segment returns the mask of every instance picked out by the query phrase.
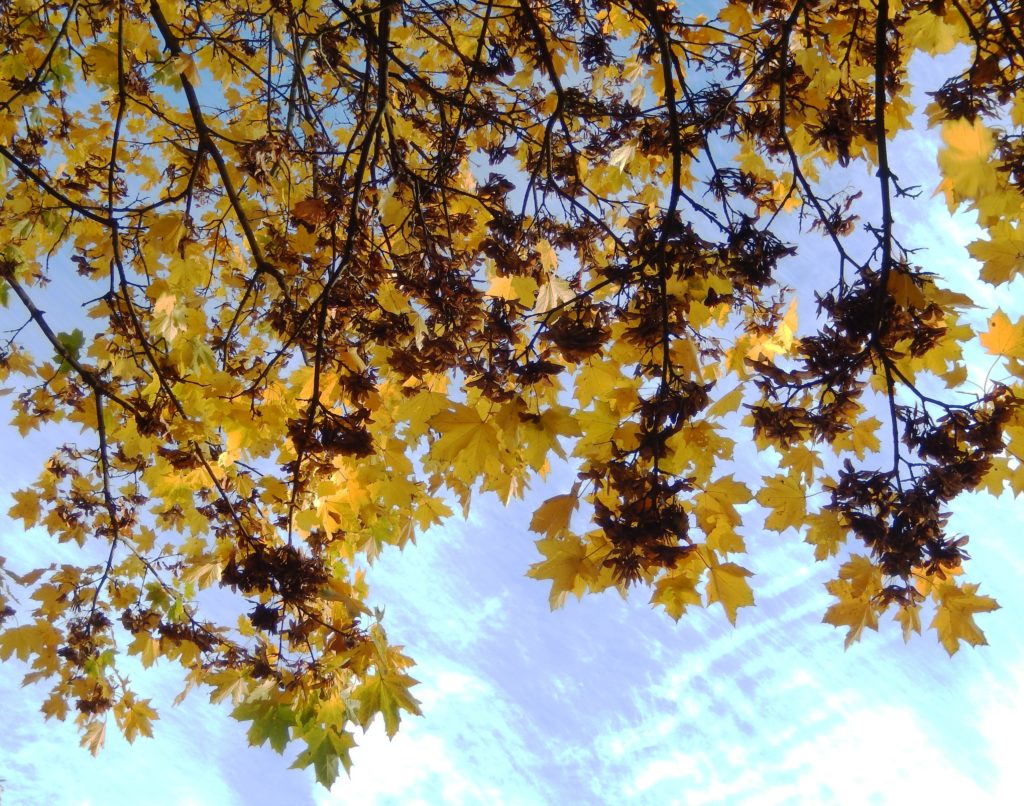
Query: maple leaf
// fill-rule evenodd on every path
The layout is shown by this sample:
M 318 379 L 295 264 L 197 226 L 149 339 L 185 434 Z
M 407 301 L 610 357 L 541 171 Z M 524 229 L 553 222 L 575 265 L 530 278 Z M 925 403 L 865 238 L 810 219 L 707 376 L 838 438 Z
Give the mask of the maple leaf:
M 754 606 L 754 596 L 749 584 L 745 579 L 753 574 L 748 570 L 734 563 L 712 564 L 708 572 L 708 579 L 705 591 L 708 604 L 716 602 L 720 603 L 725 611 L 730 622 L 735 625 L 738 607 Z
M 974 622 L 974 615 L 978 613 L 992 612 L 1000 607 L 990 596 L 979 596 L 976 592 L 979 586 L 975 584 L 956 585 L 951 582 L 947 582 L 937 587 L 936 592 L 939 603 L 930 627 L 936 631 L 943 646 L 951 656 L 957 652 L 961 641 L 965 641 L 973 646 L 988 644 L 984 633 Z
M 921 609 L 919 605 L 907 605 L 899 608 L 895 614 L 894 618 L 902 626 L 902 632 L 905 643 L 909 642 L 911 634 L 915 633 L 920 634 L 921 630 L 921 626 L 920 615 Z
M 128 654 L 138 654 L 144 668 L 148 668 L 156 662 L 161 655 L 161 639 L 152 637 L 148 632 L 140 631 L 135 637 L 127 649 Z
M 847 627 L 848 631 L 843 645 L 848 648 L 862 637 L 863 630 L 867 628 L 877 631 L 878 627 L 878 609 L 867 597 L 856 597 L 850 596 L 829 607 L 823 618 L 823 622 L 838 627 Z
M 409 689 L 419 683 L 410 676 L 392 671 L 370 676 L 354 691 L 352 696 L 358 703 L 358 719 L 365 729 L 378 713 L 383 717 L 386 733 L 390 739 L 397 733 L 400 720 L 400 711 L 404 710 L 415 715 L 421 715 L 418 701 L 409 693 Z
M 735 508 L 736 504 L 743 504 L 751 500 L 751 493 L 746 485 L 735 480 L 732 473 L 714 481 L 706 486 L 696 499 L 695 510 L 698 522 L 709 535 L 715 528 L 715 520 L 722 516 L 729 525 L 734 527 L 741 524 L 742 518 Z
M 489 287 L 485 293 L 488 296 L 514 301 L 525 307 L 531 307 L 536 297 L 538 287 L 536 281 L 530 277 L 507 276 L 493 278 Z
M 806 494 L 798 479 L 791 476 L 777 475 L 766 480 L 763 488 L 758 492 L 756 499 L 761 505 L 771 510 L 765 521 L 765 528 L 782 533 L 789 527 L 799 529 L 806 517 Z
M 466 482 L 471 482 L 485 470 L 495 464 L 495 446 L 498 442 L 498 434 L 493 424 L 483 419 L 475 408 L 461 404 L 455 404 L 454 409 L 441 412 L 430 418 L 429 424 L 441 434 L 431 448 L 430 455 L 437 462 L 446 464 L 453 468 L 457 477 Z
M 156 301 L 153 307 L 153 315 L 156 332 L 169 341 L 173 341 L 177 336 L 185 330 L 186 324 L 186 317 L 184 309 L 178 305 L 178 299 L 173 294 L 163 294 Z
M 21 519 L 24 523 L 26 528 L 30 528 L 38 523 L 41 515 L 41 508 L 39 495 L 31 489 L 13 491 L 12 493 L 15 503 L 8 511 L 8 517 Z
M 254 746 L 259 746 L 268 742 L 276 752 L 283 753 L 289 741 L 291 730 L 298 722 L 291 706 L 269 699 L 251 699 L 236 706 L 231 713 L 233 718 L 251 723 L 248 732 L 249 743 Z
M 0 119 L 0 303 L 11 316 L 0 350 L 0 391 L 16 430 L 62 446 L 13 497 L 10 516 L 84 552 L 26 576 L 0 569 L 0 657 L 28 665 L 25 683 L 47 682 L 46 716 L 79 712 L 90 751 L 102 744 L 105 712 L 129 740 L 150 732 L 156 712 L 128 690 L 123 656 L 184 667 L 186 685 L 232 703 L 255 743 L 304 746 L 299 758 L 326 787 L 348 763 L 352 727 L 381 719 L 392 736 L 401 711 L 416 712 L 406 658 L 388 642 L 365 582 L 366 564 L 403 547 L 488 491 L 510 502 L 568 460 L 578 482 L 570 494 L 547 497 L 528 520 L 542 557 L 528 573 L 551 583 L 550 600 L 644 584 L 671 619 L 719 601 L 731 622 L 754 599 L 743 566 L 720 561 L 757 545 L 743 516 L 752 496 L 766 510 L 765 529 L 813 545 L 815 559 L 839 565 L 826 618 L 855 641 L 892 605 L 905 637 L 920 630 L 921 597 L 933 597 L 936 634 L 947 649 L 984 640 L 971 618 L 996 606 L 969 584 L 945 588 L 969 566 L 964 537 L 949 535 L 946 511 L 959 494 L 1024 490 L 1020 401 L 1024 393 L 1024 323 L 999 310 L 976 335 L 971 300 L 943 287 L 944 260 L 927 252 L 894 203 L 915 204 L 897 131 L 928 126 L 938 141 L 939 187 L 951 212 L 967 205 L 982 233 L 967 247 L 985 282 L 1001 286 L 1024 272 L 1024 212 L 1020 197 L 1021 63 L 986 3 L 895 7 L 819 3 L 780 26 L 779 3 L 723 2 L 713 22 L 693 9 L 521 2 L 513 13 L 479 14 L 467 4 L 378 3 L 336 11 L 338 30 L 315 5 L 282 16 L 278 3 L 238 10 L 211 1 L 206 26 L 165 0 L 151 0 L 77 24 L 78 3 L 45 3 L 46 17 L 0 3 L 0 86 L 10 88 Z M 969 76 L 953 63 L 922 120 L 911 115 L 912 53 L 964 50 Z M 829 236 L 808 281 L 784 287 L 813 229 Z M 52 300 L 58 255 L 80 275 Z M 835 194 L 837 170 L 873 186 Z M 990 376 L 976 370 L 976 338 L 996 363 Z M 863 32 L 883 29 L 890 47 L 872 47 Z M 574 518 L 592 521 L 581 538 L 569 531 Z M 836 559 L 847 541 L 867 552 Z M 732 161 L 712 157 L 727 138 Z
M 968 245 L 968 251 L 973 258 L 983 264 L 980 274 L 982 280 L 993 285 L 1000 285 L 1010 281 L 1018 274 L 1024 271 L 1024 229 L 1013 226 L 1009 221 L 1001 220 L 989 230 L 990 237 L 986 240 L 976 240 Z
M 228 699 L 237 705 L 252 688 L 252 681 L 238 670 L 227 669 L 210 676 L 206 681 L 214 688 L 209 697 L 212 703 L 218 703 Z
M 698 578 L 686 572 L 671 572 L 660 577 L 656 583 L 650 603 L 663 606 L 670 617 L 678 622 L 689 605 L 701 605 L 701 597 L 696 588 Z
M 808 530 L 804 541 L 814 546 L 814 556 L 816 560 L 821 561 L 837 554 L 842 544 L 846 541 L 849 529 L 843 525 L 842 520 L 838 514 L 832 510 L 824 509 L 808 517 Z
M 946 147 L 939 151 L 938 160 L 940 168 L 951 184 L 955 194 L 974 199 L 995 185 L 995 168 L 990 159 L 994 146 L 993 134 L 978 117 L 973 120 L 961 119 L 942 123 L 941 136 Z
M 859 598 L 865 596 L 871 597 L 881 589 L 882 583 L 882 572 L 867 556 L 855 554 L 839 568 L 839 578 L 849 583 L 851 596 Z
M 377 288 L 377 304 L 385 311 L 392 314 L 402 314 L 408 307 L 407 302 L 405 297 L 393 283 L 386 283 Z
M 338 777 L 339 762 L 347 771 L 351 765 L 351 758 L 349 752 L 355 745 L 355 741 L 351 734 L 334 726 L 319 727 L 315 725 L 303 732 L 302 737 L 308 747 L 300 753 L 291 768 L 313 767 L 317 782 L 326 787 L 330 787 Z
M 803 445 L 793 447 L 786 451 L 780 463 L 781 467 L 789 469 L 791 474 L 798 474 L 802 483 L 807 486 L 814 480 L 817 470 L 823 467 L 824 463 L 819 454 Z
M 102 719 L 96 719 L 87 723 L 84 729 L 80 745 L 86 749 L 95 757 L 105 744 L 106 722 Z
M 563 604 L 567 593 L 575 593 L 578 598 L 582 596 L 585 586 L 584 581 L 593 571 L 587 544 L 575 536 L 567 535 L 561 537 L 549 537 L 536 541 L 537 549 L 546 557 L 544 561 L 531 565 L 527 575 L 534 579 L 551 579 L 549 601 L 552 611 Z
M 874 417 L 868 417 L 857 421 L 849 430 L 842 433 L 834 440 L 833 445 L 835 449 L 853 451 L 858 458 L 863 458 L 869 453 L 877 452 L 882 444 L 877 436 L 877 431 L 882 425 L 881 421 Z
M 536 510 L 529 525 L 530 530 L 542 534 L 548 538 L 554 538 L 568 529 L 572 513 L 579 505 L 578 495 L 574 492 L 567 494 L 555 496 L 545 500 Z
M 60 633 L 47 621 L 37 619 L 34 623 L 7 628 L 0 633 L 0 660 L 9 660 L 13 655 L 22 661 L 27 661 L 32 655 L 36 654 L 44 647 L 56 648 L 61 639 Z
M 327 206 L 323 200 L 315 197 L 311 197 L 298 202 L 292 209 L 292 216 L 298 221 L 303 223 L 312 228 L 314 228 L 326 219 L 328 215 L 328 210 Z
M 980 341 L 989 354 L 1018 358 L 1024 358 L 1024 321 L 1019 321 L 1015 324 L 1011 323 L 1008 317 L 1000 309 L 989 319 L 989 329 L 980 335 Z
M 564 279 L 556 276 L 551 276 L 546 283 L 539 288 L 534 306 L 534 313 L 546 313 L 573 299 L 575 294 Z
M 139 700 L 129 691 L 115 707 L 114 712 L 117 723 L 126 740 L 131 744 L 140 734 L 146 737 L 152 737 L 152 730 L 151 721 L 157 718 L 157 712 L 149 705 L 150 700 Z
M 906 272 L 894 271 L 889 276 L 887 283 L 887 290 L 897 305 L 906 308 L 924 308 L 927 301 L 922 291 L 910 276 Z
M 80 355 L 85 339 L 83 332 L 78 327 L 69 333 L 62 332 L 57 334 L 57 340 L 60 346 L 60 350 L 55 358 L 58 362 L 58 372 L 68 372 L 72 366 L 64 356 L 68 356 L 72 360 L 77 361 Z
M 618 168 L 621 172 L 626 172 L 627 167 L 636 152 L 636 144 L 631 142 L 626 142 L 610 155 L 608 162 L 609 165 Z

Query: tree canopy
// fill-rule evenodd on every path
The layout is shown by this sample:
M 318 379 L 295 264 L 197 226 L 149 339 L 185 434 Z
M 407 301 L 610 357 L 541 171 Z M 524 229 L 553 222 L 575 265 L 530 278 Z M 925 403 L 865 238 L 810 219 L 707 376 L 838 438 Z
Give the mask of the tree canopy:
M 364 568 L 385 546 L 402 546 L 487 491 L 509 501 L 567 459 L 577 480 L 542 503 L 530 521 L 541 557 L 528 574 L 549 583 L 553 608 L 569 595 L 644 587 L 670 617 L 718 603 L 730 621 L 754 600 L 744 536 L 762 528 L 803 540 L 836 569 L 826 621 L 845 630 L 847 646 L 889 612 L 909 638 L 926 620 L 948 652 L 985 640 L 973 617 L 998 605 L 961 576 L 967 538 L 947 530 L 949 501 L 971 490 L 1022 492 L 1024 324 L 952 290 L 900 229 L 895 204 L 925 204 L 932 189 L 902 185 L 890 141 L 919 121 L 941 134 L 936 180 L 950 212 L 971 211 L 986 234 L 968 247 L 985 282 L 999 287 L 1024 270 L 1024 9 L 1009 0 L 736 0 L 697 13 L 689 4 L 650 0 L 233 0 L 12 0 L 0 10 L 0 299 L 7 308 L 0 372 L 19 432 L 72 426 L 31 487 L 13 492 L 11 516 L 79 548 L 80 563 L 0 569 L 0 658 L 27 662 L 27 681 L 52 685 L 42 713 L 79 722 L 85 746 L 98 751 L 110 716 L 128 739 L 150 734 L 156 713 L 118 670 L 124 656 L 180 663 L 186 685 L 233 704 L 253 742 L 302 748 L 297 761 L 329 786 L 362 729 L 380 716 L 392 736 L 403 712 L 417 713 L 410 662 L 369 606 Z M 910 58 L 958 54 L 924 111 L 911 106 Z M 779 274 L 813 240 L 831 256 L 788 289 Z M 743 441 L 763 452 L 769 471 L 731 463 Z M 51 284 L 83 305 L 53 308 Z M 971 354 L 986 357 L 987 374 L 970 373 Z

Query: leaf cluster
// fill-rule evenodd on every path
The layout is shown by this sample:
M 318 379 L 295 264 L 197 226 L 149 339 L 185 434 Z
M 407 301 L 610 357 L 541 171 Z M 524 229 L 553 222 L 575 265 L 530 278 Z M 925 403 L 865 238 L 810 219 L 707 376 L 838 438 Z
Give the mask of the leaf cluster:
M 69 422 L 82 436 L 53 453 L 32 485 L 16 492 L 10 515 L 80 549 L 81 561 L 16 572 L 0 564 L 0 657 L 28 663 L 26 682 L 49 681 L 46 717 L 74 716 L 91 751 L 101 747 L 109 713 L 127 738 L 149 734 L 156 712 L 117 669 L 123 655 L 180 663 L 188 685 L 233 702 L 254 743 L 303 746 L 297 761 L 329 786 L 355 739 L 379 715 L 392 736 L 402 712 L 418 714 L 409 663 L 369 607 L 363 568 L 387 545 L 400 547 L 485 491 L 509 501 L 563 458 L 575 462 L 575 484 L 541 504 L 531 523 L 542 558 L 528 573 L 550 582 L 553 607 L 572 595 L 645 585 L 670 616 L 719 602 L 731 621 L 754 600 L 744 553 L 759 503 L 767 531 L 803 533 L 819 561 L 842 554 L 825 621 L 848 629 L 848 644 L 890 610 L 907 634 L 919 630 L 922 605 L 946 650 L 985 642 L 972 617 L 997 605 L 959 581 L 967 539 L 947 531 L 948 503 L 971 490 L 1022 492 L 1024 326 L 1000 311 L 981 329 L 968 298 L 946 289 L 903 239 L 894 208 L 915 203 L 889 146 L 911 123 L 909 60 L 962 47 L 969 64 L 942 84 L 925 113 L 941 137 L 938 186 L 950 210 L 971 209 L 988 236 L 969 245 L 985 282 L 1000 286 L 1024 271 L 1024 51 L 1021 8 L 1007 1 L 729 0 L 711 17 L 658 0 L 383 0 L 379 3 L 150 0 L 97 3 L 12 1 L 0 8 L 0 302 L 17 318 L 0 353 L 20 434 Z M 821 237 L 831 255 L 797 294 L 780 283 L 780 266 L 800 262 L 793 228 L 808 243 Z M 874 187 L 830 191 L 844 168 L 868 165 Z M 984 349 L 1000 369 L 969 388 L 967 361 Z M 83 304 L 84 317 L 52 304 L 52 284 Z M 776 466 L 743 461 L 751 444 Z

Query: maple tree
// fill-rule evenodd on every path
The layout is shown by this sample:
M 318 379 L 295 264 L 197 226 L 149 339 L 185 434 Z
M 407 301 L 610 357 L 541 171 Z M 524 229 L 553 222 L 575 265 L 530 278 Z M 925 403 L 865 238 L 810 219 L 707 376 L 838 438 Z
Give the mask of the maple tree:
M 909 637 L 927 613 L 943 647 L 985 643 L 973 617 L 997 604 L 960 578 L 967 538 L 947 532 L 947 503 L 968 490 L 1024 492 L 1023 323 L 998 310 L 979 328 L 968 296 L 949 290 L 899 232 L 892 206 L 917 192 L 900 184 L 888 144 L 911 125 L 909 58 L 960 49 L 968 55 L 924 110 L 940 137 L 939 186 L 950 211 L 971 210 L 987 236 L 969 245 L 985 282 L 1002 286 L 1024 270 L 1024 10 L 1008 0 L 759 0 L 726 3 L 709 15 L 657 0 L 369 0 L 362 2 L 143 0 L 13 0 L 0 10 L 0 302 L 27 321 L 6 335 L 0 365 L 20 433 L 67 421 L 81 434 L 50 456 L 33 486 L 15 492 L 11 516 L 80 548 L 82 562 L 16 570 L 0 562 L 0 657 L 28 663 L 26 682 L 49 682 L 46 717 L 75 718 L 91 751 L 101 747 L 109 715 L 128 739 L 150 734 L 156 712 L 117 669 L 123 655 L 180 663 L 187 685 L 233 703 L 253 742 L 302 748 L 297 761 L 329 786 L 362 728 L 380 716 L 393 736 L 402 711 L 417 713 L 409 660 L 368 607 L 364 567 L 385 545 L 402 546 L 483 491 L 516 498 L 558 458 L 575 462 L 576 484 L 541 503 L 531 522 L 542 558 L 528 573 L 550 583 L 552 607 L 570 595 L 645 584 L 670 617 L 719 602 L 730 621 L 754 601 L 743 537 L 762 506 L 765 530 L 798 535 L 838 568 L 825 621 L 847 630 L 847 645 L 890 612 Z M 815 279 L 816 319 L 798 324 L 795 294 L 778 281 L 778 266 L 800 258 L 780 229 L 791 220 L 828 244 L 835 262 Z M 730 466 L 740 440 L 779 459 L 763 479 Z M 859 162 L 875 175 L 875 187 L 826 191 L 828 177 Z M 49 282 L 83 301 L 82 316 L 46 309 Z M 965 350 L 995 362 L 981 384 L 969 384 Z

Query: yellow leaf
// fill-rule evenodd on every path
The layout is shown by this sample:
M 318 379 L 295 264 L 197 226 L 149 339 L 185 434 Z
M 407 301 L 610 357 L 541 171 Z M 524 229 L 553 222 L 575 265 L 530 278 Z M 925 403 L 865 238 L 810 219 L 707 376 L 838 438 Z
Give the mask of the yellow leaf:
M 1019 227 L 1015 227 L 1008 221 L 1001 219 L 989 230 L 989 240 L 974 240 L 968 247 L 969 255 L 983 264 L 980 274 L 981 279 L 993 285 L 999 285 L 1010 281 L 1024 270 L 1024 231 Z
M 290 494 L 288 487 L 283 481 L 270 475 L 262 476 L 260 483 L 264 490 L 261 499 L 268 503 L 272 501 L 283 502 L 289 500 Z
M 615 150 L 609 157 L 608 164 L 616 168 L 625 173 L 636 152 L 636 142 L 628 141 Z
M 905 642 L 909 642 L 912 633 L 920 634 L 921 630 L 920 612 L 921 608 L 917 605 L 907 605 L 899 608 L 894 617 L 897 622 L 901 624 L 903 637 Z
M 91 721 L 87 724 L 84 729 L 80 745 L 88 750 L 93 756 L 97 756 L 105 741 L 105 733 L 106 723 L 102 718 Z
M 848 534 L 848 529 L 844 526 L 838 513 L 828 509 L 824 509 L 812 515 L 807 520 L 809 526 L 805 541 L 813 546 L 815 559 L 821 561 L 838 554 L 840 546 L 846 541 Z
M 689 377 L 697 379 L 701 378 L 700 360 L 695 346 L 690 338 L 682 337 L 673 340 L 670 349 L 670 358 L 674 370 L 685 377 Z
M 539 288 L 534 308 L 534 313 L 544 313 L 554 309 L 565 303 L 573 300 L 576 295 L 566 280 L 556 276 L 551 276 L 545 284 Z
M 932 55 L 939 55 L 949 52 L 959 43 L 958 31 L 955 27 L 947 23 L 940 14 L 932 13 L 925 5 L 920 12 L 912 15 L 905 25 L 903 34 L 907 41 L 913 43 L 914 48 Z
M 409 693 L 409 689 L 419 682 L 405 674 L 393 671 L 370 675 L 351 695 L 358 705 L 358 720 L 365 729 L 377 714 L 382 715 L 387 736 L 392 739 L 397 732 L 400 720 L 400 711 L 404 710 L 416 715 L 421 713 L 418 701 Z
M 118 52 L 116 46 L 109 44 L 95 44 L 86 51 L 85 58 L 98 75 L 110 83 L 116 83 L 118 71 Z
M 943 175 L 950 181 L 953 197 L 975 199 L 995 187 L 997 178 L 994 165 L 989 161 L 994 147 L 994 140 L 991 132 L 978 116 L 972 122 L 965 119 L 944 122 L 941 129 L 941 137 L 946 146 L 938 153 L 938 162 Z
M 715 602 L 721 603 L 730 622 L 735 626 L 738 607 L 750 606 L 754 605 L 754 595 L 746 578 L 753 574 L 748 570 L 734 563 L 730 563 L 713 564 L 709 571 L 709 576 L 705 592 L 709 605 Z
M 525 307 L 532 307 L 538 288 L 536 281 L 532 277 L 512 276 L 504 277 L 494 277 L 488 289 L 484 292 L 486 296 L 514 301 Z
M 221 577 L 221 564 L 218 560 L 207 557 L 196 557 L 192 564 L 185 567 L 182 572 L 181 579 L 186 582 L 194 582 L 200 590 L 207 588 L 219 581 Z
M 819 452 L 804 445 L 795 445 L 786 449 L 780 462 L 781 467 L 786 468 L 798 475 L 802 484 L 806 486 L 811 484 L 815 477 L 817 469 L 822 468 L 824 464 Z
M 43 703 L 40 709 L 47 719 L 54 718 L 63 721 L 66 717 L 69 709 L 67 701 L 57 692 L 52 692 Z
M 200 81 L 200 75 L 195 62 L 190 54 L 182 53 L 171 59 L 171 63 L 174 70 L 194 86 L 198 85 Z
M 170 294 L 163 294 L 154 302 L 153 311 L 154 328 L 157 333 L 169 341 L 173 341 L 177 335 L 186 329 L 186 313 L 185 308 L 178 306 L 176 297 Z
M 873 596 L 881 590 L 882 584 L 881 570 L 866 556 L 856 554 L 840 567 L 839 574 L 840 578 L 849 584 L 851 595 L 855 597 L 865 596 L 869 597 Z
M 209 697 L 211 703 L 218 703 L 226 699 L 235 704 L 239 703 L 252 687 L 253 681 L 243 675 L 243 671 L 236 669 L 226 669 L 209 675 L 204 681 L 214 688 Z
M 869 453 L 877 452 L 881 445 L 876 433 L 882 424 L 875 416 L 857 420 L 849 430 L 838 435 L 833 442 L 833 448 L 837 450 L 849 450 L 854 452 L 858 458 L 862 459 Z
M 707 531 L 706 544 L 709 549 L 719 554 L 741 553 L 746 551 L 745 541 L 724 516 L 719 516 L 711 521 L 711 529 Z
M 181 240 L 186 235 L 186 228 L 183 216 L 172 213 L 155 217 L 150 219 L 147 227 L 148 243 L 158 255 L 170 255 L 178 252 Z
M 593 563 L 588 559 L 588 545 L 576 536 L 568 535 L 560 538 L 550 537 L 536 541 L 537 548 L 547 558 L 543 561 L 531 565 L 527 575 L 535 580 L 551 579 L 549 601 L 552 611 L 563 605 L 567 593 L 573 593 L 580 599 L 585 589 L 585 579 L 594 573 Z
M 730 392 L 723 396 L 710 406 L 706 413 L 710 416 L 717 417 L 722 416 L 730 412 L 737 411 L 743 399 L 743 389 L 742 385 L 737 385 Z
M 711 482 L 696 496 L 694 509 L 698 524 L 708 535 L 713 531 L 719 518 L 724 518 L 729 525 L 734 527 L 740 525 L 742 518 L 735 508 L 735 504 L 743 504 L 752 500 L 748 486 L 735 480 L 731 474 Z
M 980 335 L 980 341 L 989 354 L 1018 358 L 1024 358 L 1024 321 L 1019 320 L 1016 324 L 1011 323 L 1008 317 L 1000 309 L 989 320 L 989 329 Z
M 439 413 L 430 418 L 429 423 L 440 434 L 430 451 L 431 458 L 437 462 L 450 466 L 457 478 L 468 484 L 488 471 L 496 462 L 496 447 L 499 441 L 497 432 L 493 424 L 484 420 L 475 408 L 461 404 L 455 404 L 455 409 Z
M 16 490 L 11 494 L 16 503 L 8 511 L 8 516 L 12 518 L 20 518 L 24 523 L 26 528 L 32 528 L 39 520 L 41 511 L 38 493 L 32 490 Z
M 142 663 L 143 667 L 148 668 L 153 665 L 160 655 L 160 649 L 161 639 L 155 638 L 148 632 L 142 631 L 136 634 L 132 642 L 128 647 L 127 651 L 129 655 L 139 655 Z
M 146 737 L 152 737 L 151 721 L 157 718 L 157 713 L 149 704 L 150 700 L 136 700 L 134 695 L 128 692 L 114 709 L 115 717 L 126 740 L 132 744 L 139 734 Z
M 899 307 L 920 309 L 926 307 L 927 301 L 922 291 L 907 272 L 899 270 L 890 271 L 887 281 L 887 291 Z
M 660 577 L 656 583 L 651 599 L 651 604 L 662 606 L 671 618 L 678 621 L 689 605 L 701 605 L 701 598 L 696 589 L 698 579 L 688 572 L 670 572 Z
M 548 452 L 552 451 L 561 458 L 565 458 L 565 453 L 559 442 L 559 436 L 580 436 L 580 427 L 577 421 L 565 407 L 555 405 L 549 408 L 537 417 L 527 418 L 522 424 L 523 455 L 530 467 L 540 471 L 547 463 Z
M 958 651 L 960 640 L 975 646 L 988 644 L 984 633 L 975 623 L 973 619 L 974 614 L 994 611 L 1000 607 L 992 597 L 976 595 L 978 584 L 966 584 L 960 587 L 951 582 L 945 582 L 936 589 L 939 604 L 930 626 L 937 631 L 940 641 L 951 656 Z
M 771 338 L 762 344 L 759 348 L 768 355 L 789 353 L 798 343 L 794 337 L 798 326 L 797 303 L 795 297 L 791 302 L 787 311 Z
M 376 296 L 378 305 L 386 311 L 393 314 L 400 314 L 409 309 L 408 302 L 406 298 L 393 283 L 388 282 L 381 285 L 377 290 Z
M 878 627 L 878 610 L 867 597 L 852 597 L 844 599 L 828 608 L 822 622 L 838 627 L 847 627 L 848 631 L 843 645 L 847 648 L 862 637 L 863 629 L 867 628 L 877 631 Z
M 620 367 L 613 362 L 592 360 L 580 368 L 576 376 L 576 391 L 575 395 L 580 407 L 587 407 L 594 399 L 603 400 L 607 394 L 624 380 Z
M 537 244 L 537 250 L 542 266 L 547 272 L 552 273 L 557 269 L 558 261 L 557 254 L 548 240 L 544 239 L 540 239 Z
M 578 507 L 578 496 L 574 493 L 550 497 L 542 503 L 535 512 L 530 522 L 529 529 L 550 538 L 556 537 L 562 532 L 568 529 L 572 513 Z
M 574 455 L 583 457 L 599 455 L 609 449 L 611 439 L 619 427 L 621 419 L 604 400 L 596 400 L 593 406 L 593 410 L 579 412 L 577 416 L 583 435 L 574 449 Z
M 791 476 L 777 475 L 766 480 L 764 487 L 758 492 L 756 499 L 761 505 L 771 510 L 765 521 L 765 528 L 781 533 L 791 526 L 799 530 L 806 517 L 806 494 L 799 481 Z
M 38 619 L 34 623 L 10 628 L 0 632 L 0 660 L 9 660 L 13 655 L 23 662 L 27 662 L 32 655 L 41 655 L 48 651 L 53 651 L 61 640 L 61 633 L 46 620 Z
M 753 19 L 747 4 L 743 2 L 728 2 L 719 12 L 718 17 L 721 21 L 726 23 L 732 32 L 745 32 L 751 30 Z
M 321 526 L 321 517 L 316 509 L 303 509 L 295 514 L 294 523 L 297 528 L 306 532 L 311 532 Z

